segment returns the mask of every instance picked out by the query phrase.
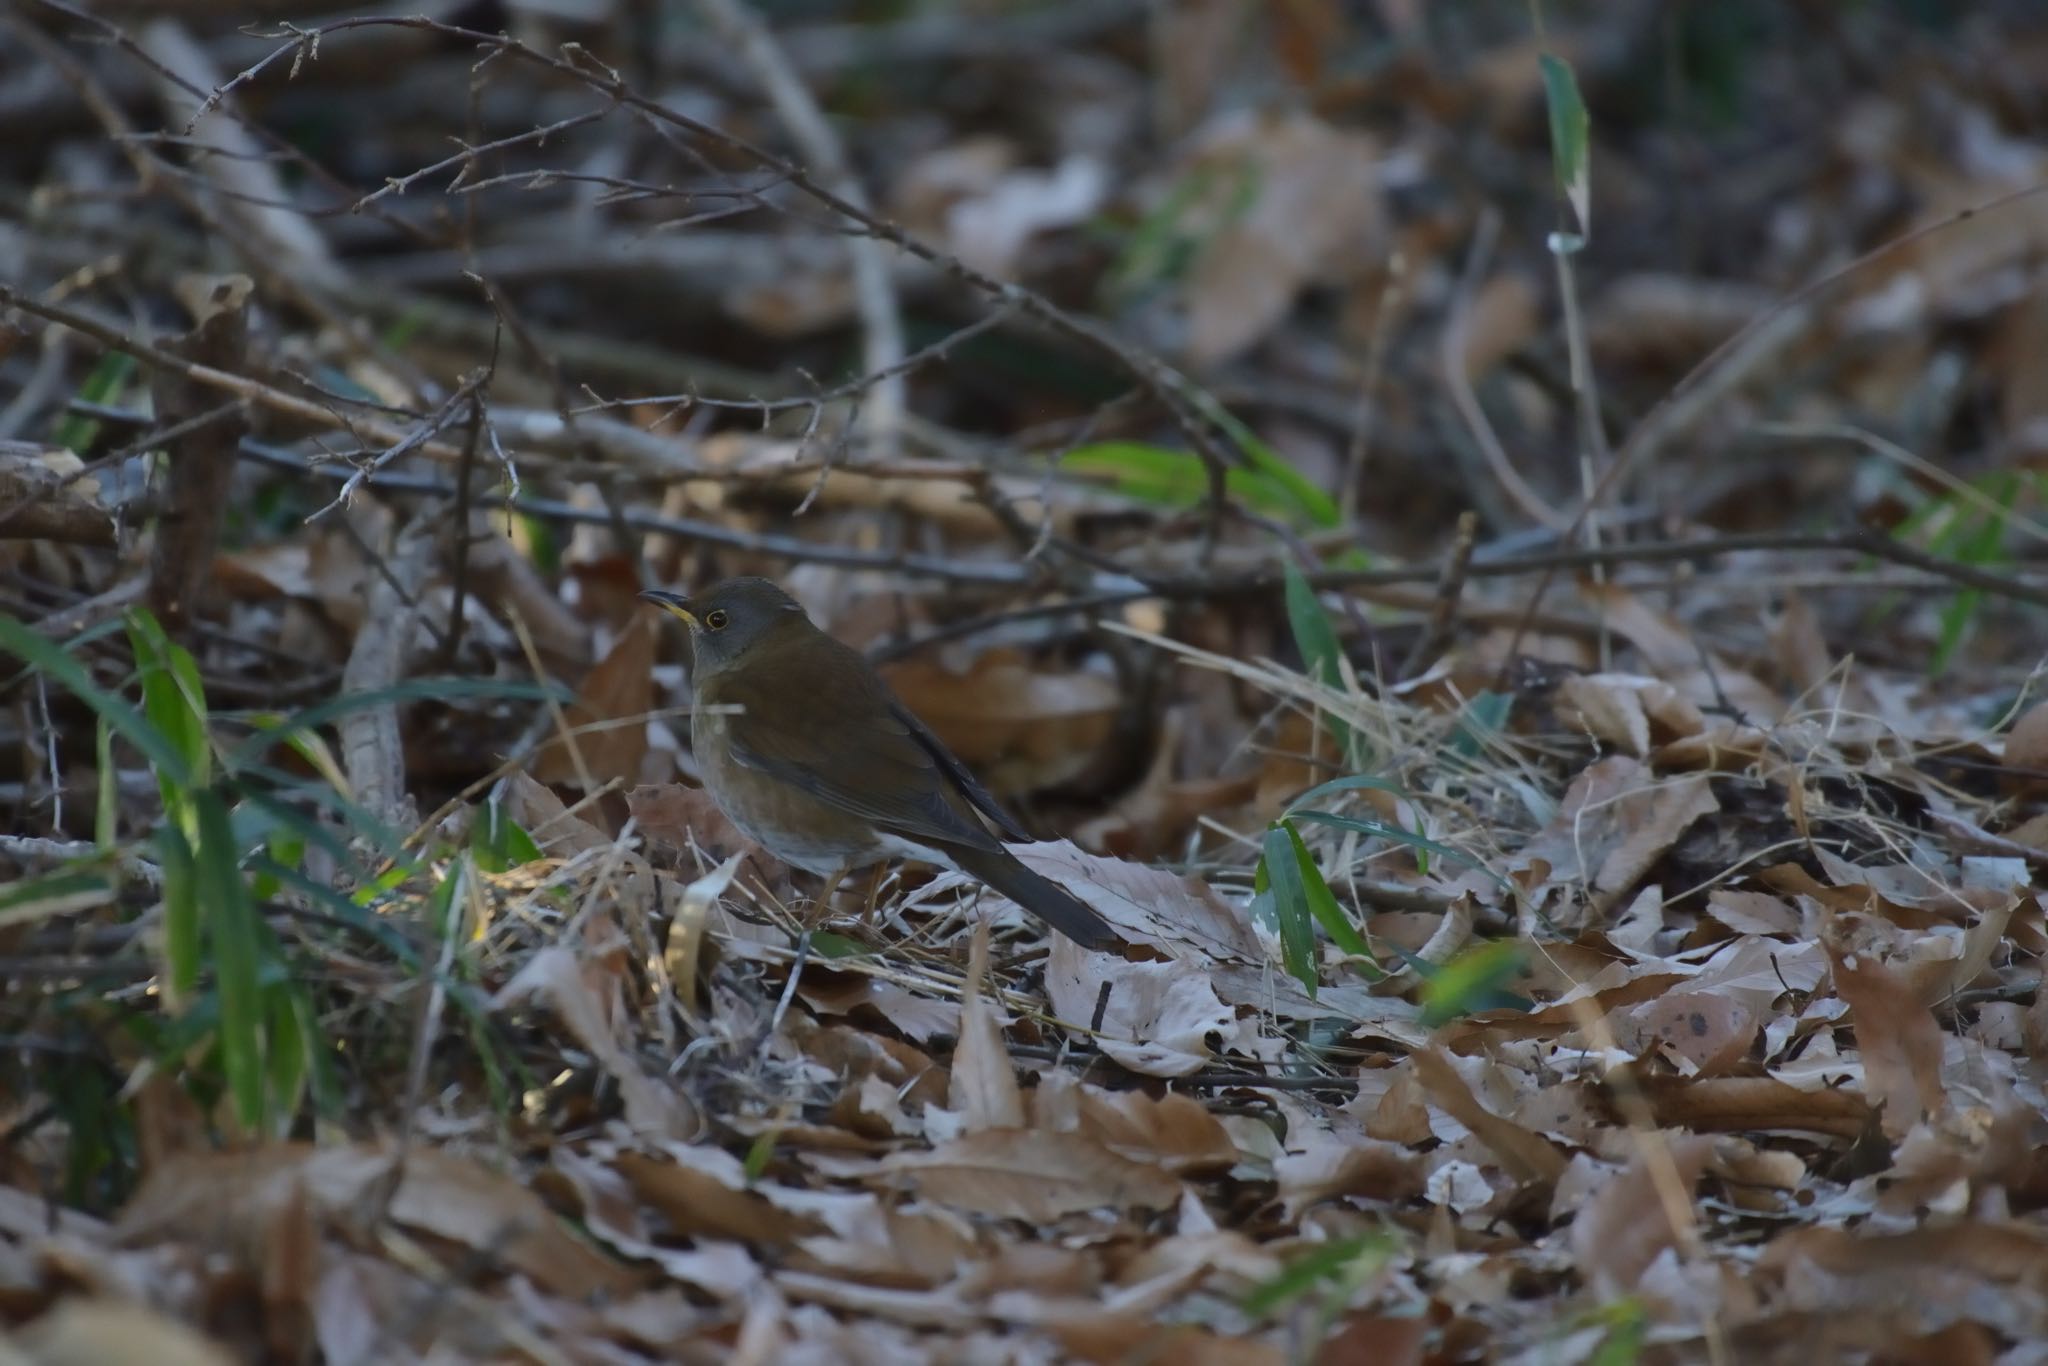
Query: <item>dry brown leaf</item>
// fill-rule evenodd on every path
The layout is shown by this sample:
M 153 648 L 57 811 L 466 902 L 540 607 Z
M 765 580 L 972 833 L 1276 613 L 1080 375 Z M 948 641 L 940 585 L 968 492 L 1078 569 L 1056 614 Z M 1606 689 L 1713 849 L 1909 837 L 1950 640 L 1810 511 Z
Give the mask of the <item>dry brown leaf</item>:
M 22 1352 L 13 1358 L 27 1366 L 235 1366 L 237 1357 L 225 1347 L 200 1335 L 189 1326 L 145 1306 L 122 1301 L 71 1298 L 21 1331 L 18 1340 Z M 5 1339 L 0 1337 L 0 1362 L 6 1362 L 10 1351 Z
M 985 919 L 976 923 L 972 941 L 966 987 L 961 1004 L 959 1035 L 950 1073 L 948 1095 L 950 1108 L 959 1114 L 966 1131 L 1021 1128 L 1025 1122 L 1024 1103 L 993 1003 L 987 997 L 989 925 Z
M 699 848 L 715 860 L 744 852 L 757 866 L 777 870 L 782 866 L 772 855 L 742 834 L 720 810 L 708 789 L 680 784 L 652 784 L 633 787 L 626 794 L 628 806 L 637 827 L 646 837 L 682 854 Z
M 926 1198 L 956 1209 L 990 1216 L 1043 1222 L 1088 1209 L 1167 1209 L 1180 1199 L 1180 1181 L 1160 1168 L 1121 1157 L 1093 1139 L 1080 1134 L 1018 1129 L 980 1131 L 926 1151 L 899 1153 L 882 1164 Z
M 1637 689 L 1617 682 L 1614 675 L 1575 675 L 1566 678 L 1557 689 L 1560 721 L 1582 730 L 1604 744 L 1639 759 L 1648 755 L 1650 744 L 1649 724 Z
M 1359 1196 L 1374 1202 L 1401 1203 L 1422 1193 L 1424 1176 L 1421 1158 L 1400 1144 L 1372 1139 L 1340 1138 L 1320 1132 L 1302 1150 L 1289 1152 L 1273 1161 L 1276 1192 L 1291 1221 L 1311 1205 L 1340 1196 Z
M 532 775 L 543 783 L 600 785 L 614 779 L 638 780 L 648 747 L 646 718 L 653 704 L 653 677 L 656 619 L 651 612 L 631 615 L 610 650 L 586 675 L 577 689 L 577 698 L 564 709 L 571 736 L 556 735 L 534 756 Z
M 1541 874 L 1542 881 L 1529 889 L 1539 904 L 1553 896 L 1570 896 L 1574 907 L 1580 894 L 1587 894 L 1584 911 L 1560 908 L 1550 912 L 1560 925 L 1574 927 L 1588 916 L 1601 917 L 1620 901 L 1696 819 L 1720 809 L 1706 774 L 1691 774 L 1659 782 L 1638 760 L 1615 755 L 1592 763 L 1574 780 L 1552 821 L 1526 843 L 1509 870 L 1524 882 Z
M 1409 1063 L 1433 1103 L 1471 1131 L 1511 1176 L 1524 1183 L 1553 1183 L 1565 1170 L 1566 1158 L 1545 1137 L 1483 1107 L 1454 1066 L 1435 1049 L 1421 1049 L 1410 1055 Z
M 1138 1091 L 1111 1091 L 1088 1084 L 1078 1087 L 1078 1131 L 1096 1139 L 1112 1151 L 1134 1160 L 1155 1164 L 1177 1175 L 1215 1175 L 1231 1167 L 1238 1159 L 1237 1149 L 1223 1125 L 1196 1098 L 1171 1092 L 1155 1098 Z
M 1700 1074 L 1715 1075 L 1729 1071 L 1746 1056 L 1761 1027 L 1761 1018 L 1739 1001 L 1711 992 L 1677 991 L 1629 1010 L 1616 1024 L 1615 1034 L 1624 1047 L 1639 1052 L 1659 1045 L 1682 1058 Z
M 1162 869 L 1088 854 L 1064 840 L 1011 847 L 1020 860 L 1065 888 L 1105 917 L 1127 941 L 1159 949 L 1174 959 L 1194 964 L 1206 977 L 1210 988 L 1225 1005 L 1275 1013 L 1290 1018 L 1348 1017 L 1402 1043 L 1419 1044 L 1426 1035 L 1415 1022 L 1416 1008 L 1404 1002 L 1372 996 L 1364 987 L 1324 986 L 1314 998 L 1278 969 L 1244 911 L 1228 903 L 1203 882 Z M 1077 1022 L 1084 1024 L 1093 1016 L 1093 998 Z M 1094 966 L 1096 975 L 1113 971 L 1112 967 Z M 1053 953 L 1062 953 L 1062 942 L 1055 938 Z M 1085 980 L 1100 983 L 1100 975 Z
M 263 1235 L 276 1213 L 302 1189 L 321 1219 L 338 1228 L 353 1228 L 374 1217 L 389 1193 L 389 1215 L 399 1226 L 454 1242 L 522 1272 L 553 1293 L 574 1296 L 619 1292 L 631 1286 L 632 1275 L 570 1234 L 531 1190 L 466 1158 L 431 1147 L 414 1146 L 400 1168 L 395 1148 L 373 1143 L 315 1149 L 307 1144 L 274 1144 L 252 1153 L 187 1154 L 151 1177 L 124 1211 L 113 1236 L 123 1246 L 144 1246 L 187 1241 L 211 1247 L 265 1251 Z
M 1684 1232 L 1673 1224 L 1674 1211 L 1668 1208 L 1659 1178 L 1683 1193 L 1685 1221 L 1690 1225 L 1692 1191 L 1714 1151 L 1714 1140 L 1697 1135 L 1640 1135 L 1638 1154 L 1625 1170 L 1601 1183 L 1573 1219 L 1570 1240 L 1574 1264 L 1592 1280 L 1595 1291 L 1604 1300 L 1632 1294 L 1645 1271 L 1664 1249 L 1679 1244 Z
M 1046 994 L 1058 1016 L 1073 1025 L 1097 1027 L 1097 1043 L 1104 1053 L 1134 1071 L 1157 1076 L 1184 1076 L 1200 1068 L 1212 1054 L 1207 1036 L 1228 1030 L 1235 1013 L 1218 998 L 1207 976 L 1194 962 L 1182 960 L 1136 963 L 1080 949 L 1062 936 L 1053 938 L 1045 971 Z M 1102 1006 L 1100 1025 L 1094 1024 L 1098 1003 Z
M 2048 700 L 2034 704 L 2022 713 L 2006 736 L 2004 746 L 2004 762 L 2010 767 L 2048 774 Z
M 621 1041 L 628 1009 L 623 996 L 624 986 L 616 969 L 586 960 L 564 944 L 543 946 L 490 1000 L 493 1010 L 534 999 L 544 1000 L 576 1039 L 619 1085 L 628 1124 L 638 1131 L 665 1137 L 686 1138 L 701 1130 L 701 1121 L 682 1091 L 649 1074 Z
M 1181 1366 L 1285 1366 L 1290 1357 L 1279 1345 L 1246 1338 L 1221 1336 L 1210 1330 L 1182 1324 L 1163 1324 L 1150 1314 L 1134 1312 L 1099 1316 L 1055 1324 L 1051 1327 L 1061 1346 L 1075 1360 L 1098 1366 L 1124 1366 L 1132 1362 L 1153 1361 Z
M 1220 208 L 1229 211 L 1233 198 L 1249 186 L 1251 205 L 1206 238 L 1187 280 L 1190 356 L 1198 366 L 1216 365 L 1256 342 L 1284 316 L 1300 289 L 1311 283 L 1343 278 L 1374 258 L 1385 230 L 1378 180 L 1379 144 L 1372 138 L 1355 130 L 1335 128 L 1305 114 L 1230 117 L 1218 124 L 1198 145 L 1195 164 L 1212 178 Z
M 1493 274 L 1475 292 L 1462 332 L 1463 347 L 1460 359 L 1466 376 L 1475 383 L 1485 378 L 1501 362 L 1519 350 L 1536 335 L 1539 319 L 1537 292 L 1529 277 L 1519 270 L 1507 270 Z
M 1910 984 L 1869 952 L 1845 951 L 1831 943 L 1827 945 L 1837 995 L 1850 1006 L 1870 1102 L 1881 1109 L 1881 1122 L 1886 1135 L 1901 1138 L 1924 1116 L 1938 1112 L 1946 1101 L 1940 1073 L 1944 1037 L 1939 1024 Z
M 581 817 L 570 813 L 567 807 L 549 788 L 522 770 L 507 775 L 502 792 L 505 817 L 529 834 L 541 850 L 552 857 L 569 858 L 612 845 L 612 838 Z
M 1722 1133 L 1777 1130 L 1826 1134 L 1851 1139 L 1861 1134 L 1870 1121 L 1871 1109 L 1859 1095 L 1837 1089 L 1799 1089 L 1773 1077 L 1738 1077 L 1691 1079 L 1646 1073 L 1635 1078 L 1650 1103 L 1658 1127 Z
M 754 1191 L 736 1188 L 711 1171 L 633 1151 L 621 1151 L 611 1161 L 642 1201 L 665 1217 L 672 1233 L 782 1246 L 821 1230 L 815 1221 L 784 1211 Z

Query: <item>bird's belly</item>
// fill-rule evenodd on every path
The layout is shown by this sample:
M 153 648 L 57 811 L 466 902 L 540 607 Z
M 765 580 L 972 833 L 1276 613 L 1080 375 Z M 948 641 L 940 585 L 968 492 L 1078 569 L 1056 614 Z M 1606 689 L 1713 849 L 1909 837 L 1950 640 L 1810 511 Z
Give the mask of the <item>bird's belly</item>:
M 741 765 L 732 758 L 723 734 L 723 717 L 701 713 L 692 718 L 693 746 L 707 787 L 722 812 L 740 831 L 791 866 L 822 876 L 883 859 L 896 851 L 869 823 L 786 782 Z

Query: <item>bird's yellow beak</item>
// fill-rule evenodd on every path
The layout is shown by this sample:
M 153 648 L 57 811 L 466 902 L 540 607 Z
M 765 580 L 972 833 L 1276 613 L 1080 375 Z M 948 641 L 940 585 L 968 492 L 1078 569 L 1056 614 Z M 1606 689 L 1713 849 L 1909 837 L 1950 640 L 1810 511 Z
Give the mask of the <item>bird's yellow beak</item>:
M 687 600 L 681 595 L 663 590 L 643 590 L 638 595 L 641 599 L 651 602 L 684 621 L 688 625 L 694 628 L 698 625 L 697 618 L 684 606 Z

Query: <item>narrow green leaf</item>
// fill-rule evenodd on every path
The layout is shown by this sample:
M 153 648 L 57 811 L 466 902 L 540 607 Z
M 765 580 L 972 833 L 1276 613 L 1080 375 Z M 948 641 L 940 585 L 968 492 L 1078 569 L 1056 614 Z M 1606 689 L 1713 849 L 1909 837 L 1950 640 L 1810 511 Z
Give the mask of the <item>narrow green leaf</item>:
M 238 1119 L 250 1132 L 264 1132 L 267 1094 L 261 956 L 258 940 L 258 920 L 240 871 L 228 808 L 217 792 L 204 788 L 192 795 L 201 842 L 194 852 L 195 885 L 210 935 L 220 1007 L 220 1036 L 223 1068 Z
M 1265 482 L 1283 494 L 1295 504 L 1301 516 L 1315 527 L 1329 528 L 1337 526 L 1341 520 L 1341 510 L 1336 500 L 1326 491 L 1311 481 L 1204 389 L 1193 388 L 1189 396 L 1197 410 L 1228 435 L 1244 454 L 1252 469 Z
M 1377 1231 L 1332 1241 L 1296 1256 L 1280 1273 L 1252 1288 L 1240 1303 L 1246 1313 L 1262 1319 L 1327 1283 L 1341 1279 L 1354 1279 L 1358 1284 L 1382 1267 L 1398 1249 L 1398 1240 L 1386 1231 Z
M 1406 796 L 1406 790 L 1399 784 L 1391 780 L 1371 775 L 1352 775 L 1331 780 L 1311 788 L 1294 798 L 1288 809 L 1289 813 L 1311 803 L 1338 793 L 1363 789 L 1378 790 L 1401 796 Z
M 1476 758 L 1483 750 L 1488 740 L 1502 731 L 1514 701 L 1511 694 L 1487 691 L 1474 696 L 1462 710 L 1459 722 L 1449 739 L 1452 751 L 1466 758 Z
M 1347 954 L 1362 960 L 1360 967 L 1371 977 L 1381 976 L 1376 957 L 1370 945 L 1340 906 L 1316 862 L 1297 831 L 1284 820 L 1280 823 L 1292 842 L 1294 858 L 1306 896 L 1309 911 L 1337 946 Z
M 1291 559 L 1283 562 L 1285 602 L 1293 637 L 1311 676 L 1328 688 L 1342 688 L 1343 682 L 1340 667 L 1341 649 L 1333 626 L 1315 591 Z
M 1344 689 L 1340 660 L 1342 653 L 1334 627 L 1315 592 L 1293 562 L 1287 559 L 1283 564 L 1284 599 L 1292 634 L 1308 675 L 1324 686 L 1337 691 Z M 1331 733 L 1345 755 L 1355 761 L 1361 757 L 1354 733 L 1348 723 L 1334 715 L 1326 718 Z
M 251 861 L 252 868 L 316 903 L 339 922 L 377 943 L 407 971 L 418 971 L 420 958 L 414 946 L 396 927 L 393 920 L 372 913 L 332 888 L 305 875 L 300 869 L 279 864 L 262 855 Z
M 1294 851 L 1295 838 L 1290 830 L 1276 824 L 1264 836 L 1261 864 L 1270 885 L 1272 909 L 1277 921 L 1285 971 L 1299 980 L 1312 998 L 1317 994 L 1318 980 L 1308 896 Z
M 1567 62 L 1549 53 L 1542 53 L 1539 60 L 1545 92 L 1553 154 L 1553 164 L 1559 188 L 1571 204 L 1580 234 L 1590 233 L 1589 118 L 1573 70 Z
M 1492 1009 L 1531 1009 L 1528 1001 L 1502 989 L 1521 970 L 1525 954 L 1519 941 L 1509 939 L 1488 942 L 1462 952 L 1425 981 L 1421 996 L 1423 1008 L 1421 1020 L 1425 1027 L 1434 1027 L 1464 1015 Z
M 810 949 L 813 954 L 821 959 L 834 960 L 875 956 L 872 949 L 849 937 L 828 931 L 813 931 L 810 938 Z
M 166 995 L 173 1013 L 189 1008 L 198 984 L 201 964 L 201 926 L 200 897 L 193 851 L 181 823 L 166 821 L 154 834 L 162 876 Z
M 782 1131 L 780 1127 L 773 1127 L 762 1131 L 750 1145 L 743 1163 L 744 1182 L 749 1186 L 756 1184 L 765 1172 L 773 1156 L 776 1144 Z
M 112 851 L 118 842 L 119 776 L 112 753 L 113 730 L 105 717 L 95 717 L 95 761 L 97 776 L 97 788 L 95 810 L 95 842 L 102 851 Z
M 1634 1366 L 1640 1359 L 1646 1336 L 1646 1314 L 1641 1302 L 1632 1297 L 1603 1307 L 1598 1317 L 1608 1322 L 1608 1331 L 1593 1355 L 1588 1360 L 1587 1366 Z
M 119 893 L 115 874 L 105 869 L 75 866 L 0 887 L 0 928 L 37 921 L 59 915 L 70 914 L 113 903 Z
M 166 803 L 170 803 L 179 789 L 205 785 L 210 779 L 211 753 L 203 686 L 190 653 L 171 641 L 147 609 L 131 608 L 124 616 L 141 678 L 145 715 L 178 747 L 190 777 L 178 783 L 164 776 Z
M 0 612 L 0 647 L 62 684 L 144 754 L 161 773 L 168 773 L 182 786 L 190 786 L 191 774 L 179 749 L 130 705 L 97 686 L 81 664 L 62 648 L 9 615 Z
M 251 763 L 236 771 L 235 789 L 250 800 L 280 806 L 288 804 L 278 799 L 284 796 L 332 811 L 345 823 L 350 834 L 372 846 L 382 857 L 403 860 L 405 838 L 365 808 L 324 784 L 308 782 L 298 775 Z M 346 866 L 358 862 L 358 856 L 344 847 L 340 859 Z M 312 839 L 313 830 L 300 827 Z
M 1317 810 L 1292 810 L 1287 814 L 1290 820 L 1307 821 L 1333 828 L 1349 830 L 1386 839 L 1405 846 L 1439 855 L 1479 869 L 1501 886 L 1510 886 L 1507 880 L 1470 855 L 1456 848 L 1413 832 L 1372 819 L 1339 815 Z
M 137 362 L 134 357 L 124 352 L 108 351 L 103 353 L 76 393 L 76 397 L 85 403 L 107 405 L 115 401 L 135 370 Z M 97 440 L 102 425 L 99 419 L 82 414 L 67 411 L 58 424 L 53 435 L 54 443 L 79 454 L 89 452 Z
M 295 986 L 288 982 L 266 990 L 268 1083 L 276 1136 L 287 1134 L 302 1103 L 312 1068 L 313 1041 L 317 1036 L 309 1003 Z
M 499 873 L 541 859 L 544 855 L 530 835 L 506 815 L 499 799 L 492 797 L 486 801 L 473 833 L 472 845 L 480 870 L 489 873 Z

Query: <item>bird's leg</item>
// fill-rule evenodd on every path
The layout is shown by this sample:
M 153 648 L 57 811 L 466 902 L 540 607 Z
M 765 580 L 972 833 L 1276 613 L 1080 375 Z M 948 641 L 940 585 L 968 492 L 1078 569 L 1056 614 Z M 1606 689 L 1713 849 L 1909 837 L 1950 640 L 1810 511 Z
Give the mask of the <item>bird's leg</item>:
M 806 928 L 815 929 L 829 919 L 832 901 L 840 885 L 854 865 L 850 863 L 841 863 L 823 883 Z
M 865 881 L 866 887 L 862 897 L 861 922 L 864 928 L 871 926 L 876 911 L 879 889 L 887 868 L 887 864 L 878 862 L 871 868 Z

